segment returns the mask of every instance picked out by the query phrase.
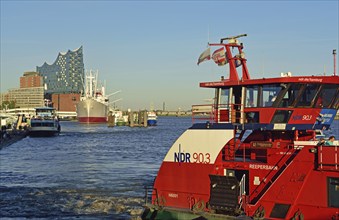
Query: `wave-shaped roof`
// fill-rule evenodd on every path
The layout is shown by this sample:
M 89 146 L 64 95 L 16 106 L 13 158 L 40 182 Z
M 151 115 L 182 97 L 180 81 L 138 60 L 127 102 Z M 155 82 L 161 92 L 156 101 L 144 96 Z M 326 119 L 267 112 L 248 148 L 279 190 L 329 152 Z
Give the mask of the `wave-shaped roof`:
M 55 65 L 58 60 L 60 56 L 65 56 L 76 53 L 81 52 L 82 52 L 83 46 L 80 46 L 80 47 L 76 49 L 71 51 L 71 50 L 66 51 L 68 52 L 59 52 L 57 57 L 55 61 L 51 64 L 49 64 L 46 62 L 44 62 L 42 66 L 38 66 L 38 68 L 40 68 L 47 65 L 50 66 L 51 66 Z

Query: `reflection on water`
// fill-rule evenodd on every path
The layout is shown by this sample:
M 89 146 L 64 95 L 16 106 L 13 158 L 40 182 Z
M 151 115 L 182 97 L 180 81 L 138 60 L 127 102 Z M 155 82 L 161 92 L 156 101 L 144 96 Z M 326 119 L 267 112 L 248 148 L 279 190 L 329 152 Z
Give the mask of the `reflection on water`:
M 71 219 L 75 218 L 86 219 L 100 219 L 104 218 L 113 219 L 136 219 L 141 214 L 142 210 L 144 191 L 144 186 L 152 184 L 163 158 L 172 144 L 183 131 L 191 125 L 191 118 L 175 118 L 165 117 L 159 119 L 157 127 L 141 128 L 117 127 L 109 128 L 104 124 L 87 125 L 74 122 L 62 122 L 62 131 L 59 136 L 48 138 L 26 138 L 0 151 L 1 166 L 0 171 L 0 217 L 13 218 L 52 218 Z

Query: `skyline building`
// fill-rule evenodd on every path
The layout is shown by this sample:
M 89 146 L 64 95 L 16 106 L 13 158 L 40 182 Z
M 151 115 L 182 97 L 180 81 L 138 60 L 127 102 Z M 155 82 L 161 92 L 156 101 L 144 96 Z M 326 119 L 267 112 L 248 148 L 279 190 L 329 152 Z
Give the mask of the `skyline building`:
M 44 106 L 44 90 L 42 77 L 40 76 L 38 72 L 30 71 L 26 71 L 20 79 L 20 88 L 15 88 L 9 89 L 7 93 L 1 94 L 0 100 L 0 104 L 2 108 L 8 108 L 5 106 L 3 106 L 3 102 L 13 102 L 14 106 L 11 108 L 32 108 Z
M 36 66 L 36 72 L 40 73 L 43 78 L 44 85 L 45 89 L 45 93 L 50 95 L 54 94 L 73 93 L 81 93 L 83 90 L 84 68 L 83 55 L 83 48 L 82 46 L 77 49 L 73 51 L 69 50 L 65 53 L 59 52 L 57 58 L 53 64 L 47 64 L 46 62 L 41 66 Z
M 26 87 L 28 88 L 9 89 L 8 93 L 6 95 L 6 101 L 14 101 L 15 103 L 15 107 L 18 108 L 32 108 L 44 106 L 44 87 Z
M 38 72 L 30 71 L 28 72 L 24 72 L 23 76 L 21 77 L 20 78 L 20 88 L 40 87 L 44 86 L 43 85 L 43 81 L 42 78 L 39 74 Z

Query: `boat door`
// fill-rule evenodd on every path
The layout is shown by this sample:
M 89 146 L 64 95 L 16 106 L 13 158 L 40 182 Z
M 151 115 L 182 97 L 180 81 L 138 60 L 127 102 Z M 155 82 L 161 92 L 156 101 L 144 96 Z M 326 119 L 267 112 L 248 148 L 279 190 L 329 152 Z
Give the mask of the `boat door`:
M 220 123 L 229 123 L 230 121 L 230 107 L 229 103 L 231 102 L 230 97 L 231 99 L 232 88 L 219 88 L 217 89 L 216 90 L 216 114 L 217 122 Z
M 243 105 L 245 98 L 246 91 L 245 87 L 237 86 L 235 86 L 230 88 L 229 99 L 228 105 L 229 107 L 229 117 L 231 122 L 234 123 L 244 123 L 243 119 L 244 117 L 244 113 L 243 115 L 244 109 L 244 105 Z

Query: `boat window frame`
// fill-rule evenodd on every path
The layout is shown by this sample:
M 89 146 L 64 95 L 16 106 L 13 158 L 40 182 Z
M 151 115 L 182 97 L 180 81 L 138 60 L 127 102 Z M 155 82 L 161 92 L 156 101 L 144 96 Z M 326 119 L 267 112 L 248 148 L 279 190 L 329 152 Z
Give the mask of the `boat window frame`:
M 244 108 L 258 108 L 259 101 L 260 99 L 259 97 L 261 89 L 260 85 L 246 85 L 248 86 L 244 86 L 245 90 L 245 100 L 243 104 L 244 104 Z M 251 92 L 253 93 L 253 100 L 251 100 L 253 104 L 253 106 L 249 105 L 248 102 L 249 99 L 248 94 L 249 96 L 248 92 L 251 90 L 249 89 L 253 90 Z M 256 97 L 256 99 L 254 99 L 255 95 Z
M 230 91 L 231 87 L 218 87 L 220 88 L 216 88 L 216 98 L 215 105 L 217 109 L 222 108 L 222 109 L 226 108 L 230 108 Z M 222 95 L 225 90 L 229 91 L 228 92 L 227 96 Z M 227 99 L 223 99 L 222 101 L 222 97 L 227 97 Z
M 335 85 L 333 84 L 322 84 L 319 88 L 317 92 L 316 96 L 313 101 L 315 101 L 312 103 L 312 107 L 317 108 L 336 108 L 337 110 L 339 103 L 339 87 L 337 87 L 335 92 L 328 104 L 329 105 L 323 106 L 316 106 L 317 104 L 317 102 L 320 96 L 323 91 L 324 87 L 329 86 Z
M 259 85 L 258 94 L 258 99 L 257 108 L 275 108 L 277 104 L 274 104 L 278 102 L 277 101 L 278 96 L 282 91 L 282 89 L 278 90 L 280 91 L 274 91 L 278 93 L 275 94 L 275 100 L 270 102 L 272 103 L 271 104 L 267 106 L 265 106 L 266 104 L 264 103 L 268 101 L 266 100 L 264 100 L 264 91 L 268 91 L 269 90 L 265 90 L 264 87 L 270 87 L 275 88 L 273 87 L 279 88 L 282 83 L 269 83 L 271 84 L 267 84 Z
M 277 97 L 275 101 L 273 102 L 272 107 L 277 108 L 288 108 L 288 106 L 279 106 L 284 103 L 282 101 L 288 91 L 291 86 L 291 83 L 280 83 L 280 86 L 284 88 L 281 90 L 280 91 L 277 95 Z
M 305 84 L 301 84 L 300 88 L 296 97 L 291 106 L 292 108 L 296 108 L 297 104 L 302 96 L 302 94 L 303 94 L 306 87 L 306 86 Z
M 300 91 L 298 95 L 293 104 L 293 108 L 312 108 L 317 95 L 321 86 L 322 85 L 311 83 L 304 83 L 306 84 L 302 84 Z M 308 90 L 306 89 L 310 86 L 312 86 L 315 85 L 316 87 L 315 92 L 311 100 L 310 100 L 308 105 L 302 105 L 300 102 L 304 95 Z
M 332 107 L 332 108 L 337 109 L 339 108 L 339 86 L 337 89 L 337 94 L 336 92 L 335 99 L 333 100 Z

